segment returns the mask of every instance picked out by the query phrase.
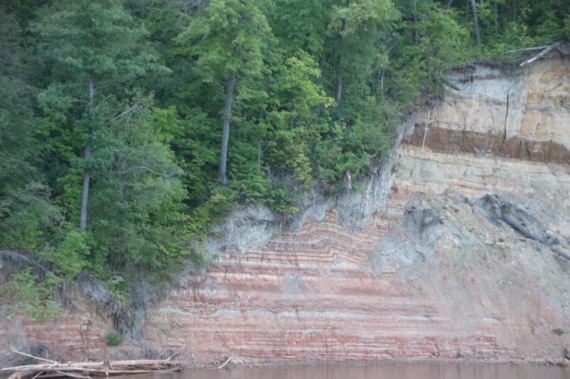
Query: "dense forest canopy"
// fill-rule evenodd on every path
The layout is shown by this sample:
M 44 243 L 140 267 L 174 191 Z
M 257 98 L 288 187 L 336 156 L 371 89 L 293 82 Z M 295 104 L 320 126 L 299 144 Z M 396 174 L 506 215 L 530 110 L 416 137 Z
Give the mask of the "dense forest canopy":
M 227 212 L 250 202 L 263 203 L 286 219 L 296 212 L 296 201 L 303 191 L 313 187 L 331 196 L 345 189 L 343 176 L 364 177 L 386 157 L 402 110 L 414 108 L 425 95 L 444 89 L 444 74 L 450 67 L 477 59 L 516 59 L 521 57 L 504 52 L 570 39 L 570 2 L 564 0 L 27 0 L 0 0 L 0 258 L 20 262 L 9 283 L 2 286 L 2 292 L 22 300 L 21 305 L 38 319 L 55 310 L 48 299 L 51 286 L 71 280 L 80 272 L 90 272 L 118 294 L 128 289 L 128 279 L 144 271 L 161 277 L 187 259 L 204 264 L 200 243 Z

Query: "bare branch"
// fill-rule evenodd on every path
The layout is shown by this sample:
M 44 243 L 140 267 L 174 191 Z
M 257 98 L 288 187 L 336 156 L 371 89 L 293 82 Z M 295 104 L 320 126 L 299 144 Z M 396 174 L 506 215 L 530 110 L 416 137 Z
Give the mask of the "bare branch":
M 228 357 L 226 361 L 221 365 L 217 368 L 218 370 L 223 369 L 229 362 L 230 364 L 231 358 L 232 357 Z
M 11 351 L 17 354 L 25 356 L 31 358 L 41 361 L 43 361 L 54 364 L 58 364 L 58 362 L 56 361 L 50 360 L 35 356 L 25 353 L 19 351 L 14 349 L 15 348 L 11 348 Z
M 541 50 L 546 48 L 550 46 L 548 45 L 544 45 L 546 46 L 542 46 L 525 48 L 510 50 L 503 53 L 504 54 L 512 54 L 512 53 L 528 51 Z
M 547 47 L 541 52 L 535 56 L 525 61 L 520 64 L 520 67 L 523 67 L 537 60 L 545 55 L 556 47 L 555 45 L 551 45 Z
M 146 105 L 144 104 L 139 103 L 132 106 L 117 116 L 112 119 L 115 120 L 122 118 L 126 115 L 129 115 L 136 112 L 137 111 L 146 108 Z
M 120 114 L 107 121 L 104 125 L 107 126 L 113 121 L 115 121 L 125 116 L 130 115 L 138 111 L 146 108 L 146 104 L 138 103 L 130 107 Z
M 550 51 L 555 50 L 559 51 L 562 55 L 569 55 L 570 53 L 567 46 L 561 41 L 558 41 L 550 45 L 541 46 L 525 48 L 510 50 L 503 53 L 506 54 L 510 54 L 518 52 L 524 52 L 529 51 L 542 50 L 541 52 L 531 58 L 526 60 L 520 64 L 520 67 L 523 67 L 534 62 L 549 53 Z
M 15 251 L 9 250 L 0 250 L 0 255 L 4 255 L 10 257 L 17 257 L 17 259 L 20 259 L 30 263 L 35 266 L 36 266 L 41 269 L 44 273 L 47 273 L 47 270 L 39 263 L 29 258 L 22 254 Z

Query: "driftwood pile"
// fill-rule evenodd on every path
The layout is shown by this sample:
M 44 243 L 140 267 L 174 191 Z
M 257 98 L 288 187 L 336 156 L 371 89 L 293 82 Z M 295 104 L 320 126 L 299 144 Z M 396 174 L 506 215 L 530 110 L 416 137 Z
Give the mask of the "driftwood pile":
M 11 373 L 7 379 L 32 379 L 55 378 L 65 378 L 86 379 L 101 376 L 106 376 L 154 373 L 164 373 L 180 371 L 185 367 L 174 360 L 175 356 L 165 359 L 151 359 L 112 361 L 107 359 L 102 362 L 73 362 L 61 363 L 52 360 L 31 356 L 25 353 L 17 352 L 19 354 L 27 356 L 43 363 L 11 367 L 0 369 L 0 374 Z

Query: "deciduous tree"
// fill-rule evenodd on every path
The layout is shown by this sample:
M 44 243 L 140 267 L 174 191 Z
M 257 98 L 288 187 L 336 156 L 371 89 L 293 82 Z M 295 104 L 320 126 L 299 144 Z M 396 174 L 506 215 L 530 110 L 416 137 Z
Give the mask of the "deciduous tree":
M 176 38 L 190 60 L 188 65 L 193 65 L 199 80 L 223 90 L 224 104 L 222 114 L 222 135 L 218 173 L 219 180 L 223 184 L 227 184 L 227 164 L 232 106 L 236 92 L 240 94 L 243 99 L 248 97 L 248 84 L 256 80 L 261 80 L 264 68 L 264 56 L 268 41 L 272 38 L 271 31 L 266 18 L 259 7 L 258 0 L 211 0 L 207 5 L 203 16 L 196 17 L 185 30 Z
M 144 28 L 137 26 L 133 19 L 123 8 L 119 0 L 103 0 L 99 1 L 79 0 L 63 0 L 55 3 L 41 20 L 32 26 L 32 30 L 37 34 L 52 65 L 54 82 L 41 95 L 46 107 L 65 113 L 74 128 L 80 128 L 83 135 L 83 159 L 77 162 L 83 172 L 79 227 L 82 231 L 87 228 L 89 195 L 92 175 L 108 166 L 109 162 L 105 155 L 107 142 L 101 140 L 105 136 L 104 129 L 123 111 L 118 109 L 109 109 L 109 96 L 121 96 L 122 88 L 118 85 L 127 83 L 151 69 L 163 69 L 154 62 L 154 57 L 142 48 L 147 33 Z

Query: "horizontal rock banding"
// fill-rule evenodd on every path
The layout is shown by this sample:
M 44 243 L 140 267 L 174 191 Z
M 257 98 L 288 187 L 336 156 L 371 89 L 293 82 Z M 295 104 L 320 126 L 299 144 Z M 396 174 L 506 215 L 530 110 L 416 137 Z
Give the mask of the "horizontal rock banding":
M 448 332 L 450 319 L 440 313 L 438 306 L 422 296 L 422 290 L 415 284 L 406 284 L 391 268 L 373 269 L 370 256 L 387 230 L 379 218 L 367 229 L 357 232 L 347 232 L 335 220 L 336 212 L 329 212 L 323 221 L 311 220 L 298 232 L 275 235 L 262 252 L 225 253 L 209 270 L 204 280 L 193 287 L 172 292 L 153 318 L 152 330 L 158 329 L 155 322 L 172 330 L 153 336 L 170 349 L 190 348 L 197 356 L 212 358 L 221 353 L 252 358 L 273 358 L 305 360 L 318 359 L 440 358 L 484 356 L 499 357 L 504 353 L 497 345 L 492 333 L 496 322 L 481 322 L 485 327 L 449 337 Z
M 449 154 L 467 153 L 479 156 L 489 155 L 545 163 L 570 164 L 570 151 L 565 146 L 553 141 L 546 142 L 523 139 L 516 136 L 506 140 L 504 134 L 493 134 L 456 130 L 451 130 L 429 125 L 426 132 L 426 125 L 418 124 L 413 132 L 403 143 L 409 145 L 426 148 L 435 152 Z
M 455 81 L 460 91 L 449 91 L 444 101 L 420 113 L 396 154 L 393 181 L 373 183 L 390 194 L 388 202 L 371 208 L 384 210 L 370 216 L 368 226 L 350 225 L 350 206 L 359 206 L 356 196 L 342 210 L 315 211 L 296 232 L 262 234 L 272 217 L 260 218 L 256 244 L 241 244 L 249 248 L 218 251 L 219 256 L 203 275 L 191 274 L 150 306 L 138 325 L 136 340 L 125 341 L 120 351 L 178 351 L 186 363 L 222 362 L 229 356 L 245 361 L 274 359 L 304 361 L 320 359 L 373 359 L 414 358 L 517 359 L 556 360 L 570 343 L 570 266 L 541 242 L 527 238 L 500 220 L 488 219 L 478 202 L 484 195 L 498 193 L 529 214 L 534 214 L 543 234 L 558 242 L 557 248 L 565 252 L 570 242 L 570 189 L 568 107 L 570 68 L 566 61 L 544 61 L 517 77 L 500 69 L 471 67 L 468 76 Z M 66 356 L 105 355 L 116 351 L 104 346 L 103 335 L 115 326 L 84 299 L 79 300 L 79 311 L 71 309 L 60 323 L 43 325 L 0 319 L 0 331 L 7 331 L 0 340 L 3 350 L 22 337 L 30 344 L 44 344 Z M 255 227 L 255 217 L 250 215 L 246 222 Z M 373 201 L 363 196 L 362 203 Z

